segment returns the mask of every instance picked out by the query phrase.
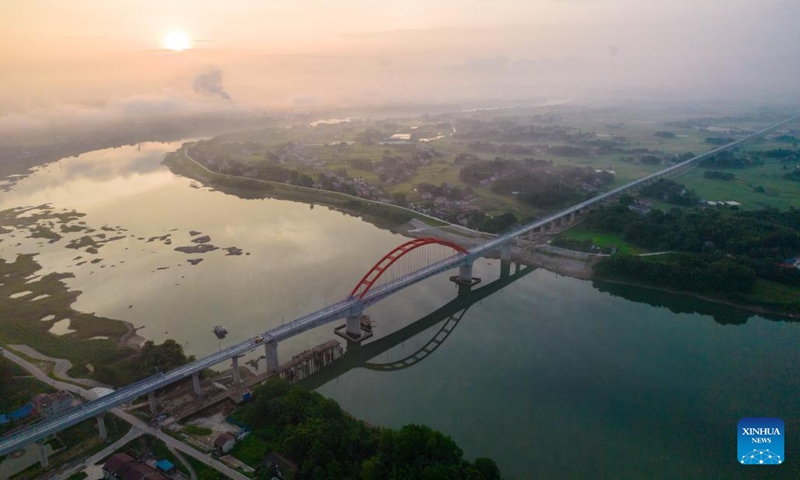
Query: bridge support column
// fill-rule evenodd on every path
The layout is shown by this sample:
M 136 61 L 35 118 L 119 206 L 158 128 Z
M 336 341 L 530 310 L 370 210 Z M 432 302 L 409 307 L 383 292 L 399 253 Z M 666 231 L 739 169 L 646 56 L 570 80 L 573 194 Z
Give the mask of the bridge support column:
M 202 395 L 202 390 L 200 382 L 199 372 L 197 372 L 192 375 L 192 380 L 193 390 L 196 396 L 198 396 L 198 397 Z
M 509 262 L 501 261 L 501 269 L 500 278 L 506 278 L 510 276 L 511 272 L 511 263 Z
M 501 246 L 500 253 L 501 261 L 504 262 L 510 262 L 512 254 L 512 244 L 508 243 Z M 470 278 L 471 276 L 471 271 L 470 273 Z
M 153 391 L 148 394 L 148 398 L 150 410 L 152 415 L 157 415 L 158 413 L 157 405 L 155 395 Z
M 278 346 L 278 342 L 269 342 L 265 344 L 266 369 L 268 372 L 272 372 L 276 371 L 279 367 Z
M 556 227 L 556 220 L 552 220 L 549 225 L 549 230 L 554 230 Z
M 99 415 L 101 416 L 96 417 L 98 426 L 99 435 L 102 440 L 106 440 L 108 435 L 107 436 L 107 431 L 103 415 Z
M 241 382 L 241 376 L 240 376 L 238 356 L 233 356 L 232 359 L 233 383 L 237 384 Z
M 458 284 L 459 285 L 468 286 L 470 287 L 480 283 L 481 279 L 476 277 L 472 276 L 473 265 L 472 260 L 466 263 L 461 265 L 459 269 L 459 275 L 450 277 L 450 280 Z
M 361 336 L 361 315 L 351 315 L 346 318 L 346 333 L 351 336 L 356 338 Z
M 569 214 L 568 224 L 569 223 L 573 223 L 575 220 L 576 214 L 577 213 L 573 212 Z
M 38 450 L 40 463 L 43 469 L 49 467 L 49 460 L 46 448 L 46 445 L 42 442 L 37 442 L 37 446 Z

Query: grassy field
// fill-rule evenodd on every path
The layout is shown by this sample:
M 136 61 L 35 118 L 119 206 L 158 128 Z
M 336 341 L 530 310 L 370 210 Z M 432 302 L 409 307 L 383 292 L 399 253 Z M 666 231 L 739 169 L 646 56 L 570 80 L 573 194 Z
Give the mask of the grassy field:
M 7 413 L 20 407 L 31 400 L 32 396 L 41 393 L 49 393 L 54 391 L 52 388 L 32 377 L 29 373 L 6 358 L 0 357 L 0 369 L 8 369 L 11 378 L 8 383 L 3 384 L 3 391 L 0 397 L 0 413 Z M 1 432 L 4 426 L 0 426 Z
M 626 241 L 617 235 L 593 231 L 579 225 L 563 232 L 557 235 L 557 238 L 577 240 L 591 240 L 593 244 L 599 247 L 610 247 L 615 246 L 620 253 L 632 254 L 636 255 L 649 252 L 647 250 L 636 246 Z
M 454 134 L 448 126 L 436 127 L 441 122 L 452 124 L 460 120 L 477 120 L 501 125 L 508 119 L 537 128 L 559 127 L 569 132 L 593 132 L 598 139 L 624 137 L 628 149 L 646 149 L 666 156 L 689 153 L 700 154 L 714 147 L 704 142 L 706 137 L 727 135 L 721 132 L 701 130 L 684 122 L 710 118 L 709 110 L 695 106 L 674 106 L 652 105 L 644 107 L 620 104 L 602 107 L 580 107 L 565 105 L 531 109 L 523 107 L 500 110 L 484 110 L 405 119 L 363 120 L 313 127 L 305 125 L 226 134 L 219 140 L 234 142 L 258 142 L 271 152 L 292 141 L 299 146 L 305 155 L 332 171 L 346 169 L 349 177 L 362 177 L 371 182 L 380 183 L 375 172 L 353 168 L 350 161 L 355 159 L 379 162 L 384 153 L 408 157 L 414 148 L 414 144 L 363 145 L 358 136 L 368 129 L 379 131 L 385 138 L 394 133 L 424 132 L 430 135 L 441 133 L 445 137 L 424 144 L 437 150 L 443 156 L 435 158 L 430 165 L 420 167 L 410 179 L 401 183 L 381 185 L 388 194 L 403 193 L 411 201 L 420 201 L 414 187 L 423 182 L 438 184 L 443 182 L 462 187 L 467 187 L 459 178 L 460 167 L 453 163 L 459 153 L 473 153 L 488 161 L 499 155 L 473 152 L 468 146 L 471 141 L 487 139 L 496 143 L 505 143 L 491 138 L 464 138 Z M 750 172 L 735 184 L 727 185 L 706 182 L 700 169 L 685 175 L 687 185 L 710 199 L 738 199 L 752 208 L 760 208 L 766 205 L 784 207 L 791 204 L 793 186 L 777 180 L 777 171 L 768 168 L 760 172 Z M 535 155 L 501 155 L 508 159 L 522 159 L 530 157 L 552 161 L 557 165 L 610 169 L 616 171 L 616 177 L 609 189 L 662 169 L 666 165 L 642 165 L 621 160 L 622 154 L 612 154 L 586 158 L 574 158 L 543 153 Z M 521 219 L 538 217 L 549 212 L 522 204 L 513 197 L 494 194 L 486 186 L 475 190 L 478 198 L 477 205 L 487 213 L 494 215 L 511 212 Z M 710 121 L 710 127 L 752 129 L 761 128 L 773 120 L 743 119 L 736 108 L 714 105 L 713 110 L 720 120 Z M 305 174 L 316 174 L 313 166 L 297 164 L 292 166 Z M 664 138 L 654 134 L 660 131 L 674 133 L 675 138 Z M 252 155 L 243 159 L 255 162 L 262 161 L 264 155 Z M 763 185 L 767 193 L 755 194 L 751 188 Z M 514 144 L 535 146 L 537 142 L 507 141 Z M 551 146 L 564 144 L 556 141 L 544 142 Z M 756 143 L 753 148 L 775 147 Z M 346 147 L 337 142 L 351 142 Z
M 796 288 L 770 281 L 759 279 L 756 284 L 754 290 L 739 300 L 742 302 L 751 305 L 763 306 L 765 308 L 783 311 L 800 312 L 800 291 Z
M 781 209 L 787 209 L 791 207 L 800 207 L 800 182 L 793 182 L 782 177 L 786 172 L 779 161 L 772 159 L 765 159 L 765 165 L 743 169 L 713 169 L 734 174 L 737 178 L 729 181 L 708 179 L 703 176 L 707 168 L 697 167 L 678 177 L 674 180 L 696 191 L 702 199 L 717 201 L 736 201 L 742 204 L 741 209 L 754 210 L 770 207 Z M 763 187 L 764 193 L 755 192 L 754 188 L 759 186 Z

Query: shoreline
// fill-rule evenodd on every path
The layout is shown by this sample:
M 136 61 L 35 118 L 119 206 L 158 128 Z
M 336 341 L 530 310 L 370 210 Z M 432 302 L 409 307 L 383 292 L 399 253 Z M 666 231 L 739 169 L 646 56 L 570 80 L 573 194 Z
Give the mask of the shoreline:
M 800 319 L 800 315 L 772 310 L 761 306 L 740 304 L 727 300 L 694 293 L 670 289 L 652 285 L 642 284 L 597 276 L 593 269 L 593 264 L 603 256 L 591 255 L 585 260 L 569 257 L 553 252 L 544 253 L 535 249 L 546 244 L 542 243 L 538 245 L 527 242 L 527 247 L 516 246 L 512 248 L 512 260 L 537 268 L 541 268 L 557 274 L 588 281 L 595 280 L 647 289 L 691 297 L 712 303 L 724 305 L 762 315 L 769 315 L 789 319 Z M 478 239 L 474 237 L 469 237 L 435 227 L 423 228 L 413 220 L 392 231 L 407 237 L 416 238 L 423 235 L 415 235 L 415 233 L 422 233 L 463 244 L 467 247 L 476 244 Z M 568 252 L 573 252 L 577 255 L 586 255 L 586 253 L 563 249 Z M 493 255 L 488 258 L 499 258 L 499 255 Z
M 687 296 L 712 303 L 724 305 L 761 315 L 767 315 L 779 317 L 791 320 L 800 320 L 800 315 L 792 313 L 781 312 L 755 305 L 745 305 L 736 303 L 731 301 L 684 291 L 675 290 L 657 286 L 644 284 L 639 284 L 628 281 L 596 276 L 590 279 L 621 285 L 631 286 L 678 295 Z
M 142 344 L 146 339 L 138 334 L 137 331 L 144 328 L 144 326 L 136 327 L 130 322 L 122 320 L 117 320 L 122 322 L 127 329 L 127 332 L 120 337 L 117 343 L 121 347 L 127 347 L 135 349 L 139 352 Z

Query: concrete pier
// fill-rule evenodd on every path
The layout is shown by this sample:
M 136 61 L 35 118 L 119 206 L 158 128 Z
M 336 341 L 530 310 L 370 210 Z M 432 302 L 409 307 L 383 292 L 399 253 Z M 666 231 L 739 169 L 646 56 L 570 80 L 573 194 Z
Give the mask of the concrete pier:
M 459 275 L 450 277 L 450 280 L 460 285 L 473 286 L 480 283 L 481 279 L 472 276 L 473 266 L 471 260 L 470 262 L 463 264 L 459 267 Z
M 352 337 L 356 338 L 361 336 L 361 315 L 352 315 L 347 317 L 346 322 L 346 333 Z
M 503 262 L 510 262 L 512 253 L 512 244 L 508 243 L 501 246 L 500 255 L 502 263 Z M 470 278 L 471 276 L 471 271 L 470 273 Z
M 96 418 L 98 426 L 99 435 L 102 440 L 106 440 L 108 436 L 107 433 L 106 425 L 105 424 L 103 415 L 101 415 L 97 417 Z
M 265 346 L 266 368 L 267 372 L 272 372 L 276 371 L 279 367 L 278 345 L 277 342 L 267 342 Z
M 501 271 L 500 278 L 506 278 L 510 276 L 511 272 L 511 262 L 501 261 Z
M 158 414 L 157 404 L 156 401 L 154 392 L 150 392 L 148 395 L 148 399 L 151 413 L 154 416 Z
M 43 469 L 49 467 L 49 460 L 46 448 L 46 445 L 42 442 L 37 442 L 37 446 L 39 455 L 40 463 Z
M 241 378 L 239 368 L 239 358 L 238 356 L 234 356 L 231 360 L 232 360 L 233 382 L 236 384 L 241 383 Z
M 192 382 L 194 394 L 198 396 L 202 396 L 202 388 L 201 388 L 199 372 L 192 374 Z

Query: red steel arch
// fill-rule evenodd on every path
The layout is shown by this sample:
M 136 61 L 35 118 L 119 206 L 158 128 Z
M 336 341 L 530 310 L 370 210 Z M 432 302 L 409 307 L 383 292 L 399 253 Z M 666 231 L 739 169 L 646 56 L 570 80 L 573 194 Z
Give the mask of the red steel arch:
M 462 254 L 468 254 L 467 250 L 463 247 L 453 242 L 436 238 L 418 238 L 407 242 L 395 248 L 378 261 L 357 284 L 349 296 L 363 298 L 373 285 L 387 269 L 399 259 L 411 251 L 426 245 L 435 244 L 441 245 L 449 247 Z

